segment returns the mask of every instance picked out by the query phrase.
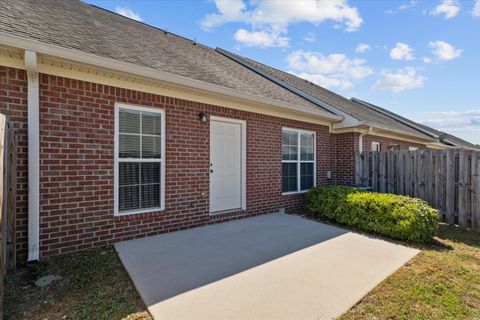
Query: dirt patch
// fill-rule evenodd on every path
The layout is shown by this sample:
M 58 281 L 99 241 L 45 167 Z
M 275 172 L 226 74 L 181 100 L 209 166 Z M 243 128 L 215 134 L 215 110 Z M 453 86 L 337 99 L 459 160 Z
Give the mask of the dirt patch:
M 143 320 L 152 319 L 142 302 L 112 247 L 103 248 L 48 258 L 44 260 L 35 267 L 21 267 L 13 274 L 6 276 L 4 308 L 5 319 L 24 319 L 28 320 L 61 319 L 110 319 Z M 49 285 L 42 287 L 35 286 L 35 281 L 46 275 L 60 276 Z

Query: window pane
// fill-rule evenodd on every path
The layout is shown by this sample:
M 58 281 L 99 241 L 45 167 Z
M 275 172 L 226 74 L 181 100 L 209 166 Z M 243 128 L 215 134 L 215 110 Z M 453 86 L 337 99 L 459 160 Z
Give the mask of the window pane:
M 140 156 L 140 136 L 121 134 L 119 136 L 119 157 L 122 158 L 139 158 Z
M 142 134 L 160 135 L 161 133 L 161 114 L 157 113 L 143 112 L 142 115 Z
M 119 114 L 119 132 L 122 133 L 131 133 L 140 134 L 140 112 L 138 111 L 132 110 L 120 109 Z
M 119 211 L 124 211 L 128 210 L 139 209 L 140 208 L 139 193 L 139 187 L 140 186 L 137 185 L 133 186 L 120 186 L 119 189 Z
M 302 163 L 300 168 L 301 172 L 300 182 L 301 184 L 301 190 L 307 190 L 313 187 L 314 177 L 313 167 L 314 163 Z
M 160 184 L 150 184 L 148 185 L 142 185 L 142 202 L 141 204 L 142 208 L 160 207 Z
M 141 184 L 145 184 L 160 183 L 160 163 L 154 162 L 156 163 L 142 163 L 141 166 Z
M 284 130 L 283 132 L 282 130 L 282 159 L 285 160 L 297 160 L 298 158 L 298 137 L 296 132 L 288 131 Z
M 297 163 L 282 163 L 282 192 L 298 191 L 297 190 Z
M 300 136 L 301 156 L 301 160 L 308 161 L 313 161 L 314 159 L 314 135 L 309 133 L 302 133 Z
M 119 165 L 119 184 L 120 186 L 131 185 L 137 185 L 140 183 L 139 180 L 139 169 L 140 163 L 120 162 Z
M 158 136 L 142 136 L 142 158 L 161 158 L 161 138 Z

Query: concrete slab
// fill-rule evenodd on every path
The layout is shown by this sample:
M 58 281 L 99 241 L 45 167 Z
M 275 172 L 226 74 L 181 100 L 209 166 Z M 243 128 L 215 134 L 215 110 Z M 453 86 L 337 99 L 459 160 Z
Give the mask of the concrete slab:
M 151 314 L 156 320 L 195 319 L 221 320 L 236 319 L 333 319 L 346 311 L 378 284 L 417 254 L 418 250 L 294 216 L 282 214 L 267 215 L 118 243 L 115 246 L 119 256 Z

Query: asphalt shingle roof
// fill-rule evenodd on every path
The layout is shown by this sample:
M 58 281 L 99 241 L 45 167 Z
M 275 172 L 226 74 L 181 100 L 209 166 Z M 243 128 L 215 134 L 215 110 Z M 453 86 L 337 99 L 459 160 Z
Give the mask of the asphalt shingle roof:
M 331 105 L 357 119 L 371 124 L 375 124 L 385 128 L 389 128 L 426 139 L 431 140 L 432 138 L 404 124 L 361 104 L 346 98 L 311 82 L 291 74 L 239 55 L 229 52 L 229 54 L 261 70 L 310 95 Z
M 9 0 L 0 2 L 0 32 L 101 56 L 182 76 L 229 88 L 263 97 L 274 99 L 306 108 L 310 110 L 325 110 L 293 93 L 280 87 L 261 76 L 247 69 L 211 48 L 151 26 L 76 0 L 61 1 L 55 0 Z

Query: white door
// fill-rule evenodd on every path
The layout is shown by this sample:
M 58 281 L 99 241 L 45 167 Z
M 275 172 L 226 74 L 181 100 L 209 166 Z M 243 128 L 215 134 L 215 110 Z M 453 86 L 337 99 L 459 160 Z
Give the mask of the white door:
M 210 212 L 213 213 L 238 209 L 242 209 L 242 155 L 242 136 L 242 123 L 224 121 L 211 119 L 210 126 Z

